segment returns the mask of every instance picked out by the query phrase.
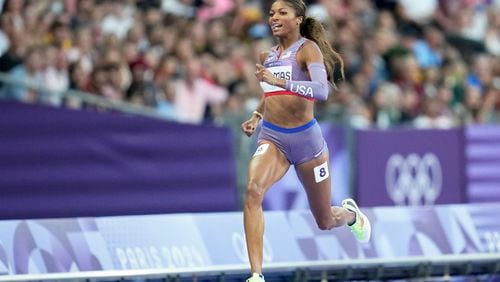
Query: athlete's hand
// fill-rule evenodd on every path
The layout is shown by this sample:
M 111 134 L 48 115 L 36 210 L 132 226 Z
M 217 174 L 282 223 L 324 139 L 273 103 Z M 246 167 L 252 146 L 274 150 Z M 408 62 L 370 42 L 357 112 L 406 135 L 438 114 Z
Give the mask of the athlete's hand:
M 262 65 L 258 64 L 256 64 L 257 71 L 256 69 L 255 74 L 255 75 L 258 80 L 261 81 L 265 82 L 272 85 L 278 85 L 278 79 L 268 70 Z
M 241 130 L 249 137 L 252 135 L 257 127 L 259 120 L 259 118 L 253 115 L 250 119 L 241 124 Z

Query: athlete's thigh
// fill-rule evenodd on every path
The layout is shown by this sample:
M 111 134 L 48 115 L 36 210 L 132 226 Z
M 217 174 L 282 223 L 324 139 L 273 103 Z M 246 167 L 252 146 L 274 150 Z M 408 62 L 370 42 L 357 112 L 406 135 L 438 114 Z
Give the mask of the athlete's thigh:
M 331 217 L 331 178 L 329 166 L 329 155 L 327 150 L 320 156 L 314 159 L 296 166 L 296 172 L 306 192 L 311 211 L 316 218 L 323 216 L 327 217 Z
M 278 181 L 288 170 L 290 165 L 283 152 L 273 143 L 269 141 L 263 140 L 259 144 L 255 153 L 250 162 L 248 176 L 249 181 L 256 182 L 257 185 L 267 191 L 271 185 Z

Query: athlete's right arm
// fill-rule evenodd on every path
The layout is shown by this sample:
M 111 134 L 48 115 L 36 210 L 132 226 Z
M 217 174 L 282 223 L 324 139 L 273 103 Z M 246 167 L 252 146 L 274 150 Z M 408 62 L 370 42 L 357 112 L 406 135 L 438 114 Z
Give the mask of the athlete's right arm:
M 263 94 L 260 101 L 256 109 L 248 120 L 241 124 L 241 128 L 244 133 L 248 136 L 250 137 L 254 132 L 259 122 L 263 117 L 263 112 L 265 103 L 265 99 Z
M 259 121 L 263 118 L 265 106 L 265 97 L 263 94 L 257 107 L 250 118 L 241 125 L 242 130 L 247 136 L 251 136 L 257 127 Z M 269 53 L 268 51 L 264 51 L 260 53 L 259 57 L 261 64 L 263 64 Z
M 261 94 L 261 98 L 260 102 L 255 111 L 260 114 L 263 115 L 259 118 L 263 118 L 265 106 L 265 96 Z M 262 65 L 264 64 L 264 62 L 268 56 L 269 55 L 269 51 L 264 51 L 260 53 L 259 58 Z

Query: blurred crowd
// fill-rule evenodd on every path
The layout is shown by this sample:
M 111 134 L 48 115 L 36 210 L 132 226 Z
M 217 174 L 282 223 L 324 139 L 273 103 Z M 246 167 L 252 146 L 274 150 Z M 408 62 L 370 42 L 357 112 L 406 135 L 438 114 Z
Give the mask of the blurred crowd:
M 272 1 L 256 0 L 5 0 L 1 2 L 0 35 L 0 71 L 43 88 L 9 84 L 2 85 L 0 90 L 7 98 L 74 108 L 88 107 L 80 101 L 59 95 L 46 95 L 40 92 L 61 93 L 70 89 L 91 93 L 112 100 L 126 101 L 148 107 L 170 120 L 191 123 L 232 123 L 236 126 L 250 115 L 260 98 L 261 91 L 254 75 L 258 54 L 276 44 L 267 25 L 268 10 Z M 338 81 L 327 102 L 316 102 L 316 113 L 319 120 L 349 124 L 356 128 L 388 128 L 398 126 L 411 126 L 419 128 L 445 128 L 474 123 L 500 122 L 500 0 L 317 0 L 308 2 L 308 14 L 322 21 L 332 45 L 344 58 L 346 79 Z

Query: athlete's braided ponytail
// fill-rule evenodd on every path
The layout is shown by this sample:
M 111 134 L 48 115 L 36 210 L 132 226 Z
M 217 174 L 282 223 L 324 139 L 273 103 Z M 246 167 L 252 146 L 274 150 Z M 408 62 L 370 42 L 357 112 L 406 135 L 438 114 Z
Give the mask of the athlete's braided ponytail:
M 334 83 L 333 76 L 334 74 L 335 64 L 339 62 L 342 79 L 344 79 L 344 66 L 343 61 L 339 53 L 336 52 L 331 46 L 327 40 L 325 35 L 325 31 L 321 23 L 315 19 L 311 17 L 305 17 L 300 27 L 300 31 L 301 35 L 313 41 L 317 44 L 320 49 L 322 53 L 324 58 L 324 62 L 327 72 L 329 80 Z

